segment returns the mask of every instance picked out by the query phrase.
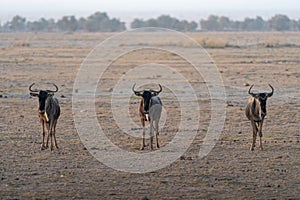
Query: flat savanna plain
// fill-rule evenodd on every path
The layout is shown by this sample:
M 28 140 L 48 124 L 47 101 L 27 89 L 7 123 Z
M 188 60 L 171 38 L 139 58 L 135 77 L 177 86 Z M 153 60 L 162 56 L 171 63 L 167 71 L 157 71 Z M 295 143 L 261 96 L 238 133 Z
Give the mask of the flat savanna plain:
M 114 120 L 114 115 L 111 109 L 111 93 L 118 82 L 130 70 L 138 66 L 150 63 L 155 63 L 171 67 L 184 76 L 195 90 L 198 99 L 200 118 L 196 136 L 186 152 L 171 164 L 163 169 L 146 173 L 131 173 L 118 171 L 110 168 L 95 159 L 83 144 L 76 130 L 72 110 L 72 98 L 73 86 L 78 70 L 86 57 L 96 45 L 113 34 L 107 33 L 0 33 L 0 82 L 0 199 L 72 199 L 258 199 L 300 199 L 300 136 L 299 132 L 300 106 L 300 33 L 270 33 L 187 33 L 193 39 L 203 45 L 218 68 L 223 80 L 226 93 L 226 116 L 224 126 L 214 148 L 208 155 L 200 159 L 198 154 L 208 129 L 211 116 L 211 101 L 205 79 L 186 60 L 172 52 L 156 49 L 142 49 L 120 56 L 106 69 L 97 86 L 95 103 L 97 119 L 107 136 L 114 144 L 127 151 L 138 153 L 148 153 L 149 146 L 143 152 L 139 150 L 141 139 L 124 133 Z M 48 83 L 55 82 L 61 90 L 55 95 L 59 100 L 62 112 L 56 130 L 59 149 L 53 151 L 40 149 L 41 139 L 41 130 L 37 114 L 37 99 L 30 97 L 28 87 L 34 81 L 38 87 L 52 89 Z M 250 153 L 250 144 L 252 137 L 250 124 L 243 113 L 249 96 L 247 93 L 250 84 L 255 84 L 254 91 L 269 91 L 267 83 L 272 84 L 275 89 L 274 95 L 267 101 L 267 115 L 263 129 L 263 151 L 257 149 Z M 181 113 L 180 103 L 170 88 L 164 87 L 160 96 L 163 102 L 167 118 L 160 132 L 161 147 L 171 142 L 179 128 Z M 129 113 L 133 120 L 139 126 L 138 109 L 139 99 L 130 94 L 124 93 L 124 98 L 129 98 Z M 154 77 L 149 75 L 148 81 L 155 83 L 165 77 L 158 74 Z M 157 38 L 157 45 L 167 43 L 169 38 Z M 132 128 L 132 131 L 141 135 L 141 128 Z M 185 46 L 179 42 L 168 46 Z M 141 38 L 140 46 L 148 43 Z

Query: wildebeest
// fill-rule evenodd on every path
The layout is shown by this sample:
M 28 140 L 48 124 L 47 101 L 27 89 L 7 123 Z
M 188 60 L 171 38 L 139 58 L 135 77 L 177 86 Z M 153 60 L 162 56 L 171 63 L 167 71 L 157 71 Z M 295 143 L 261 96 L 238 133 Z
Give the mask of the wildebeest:
M 41 150 L 48 148 L 49 137 L 50 135 L 50 144 L 51 152 L 53 149 L 53 145 L 52 138 L 54 138 L 54 145 L 57 149 L 58 148 L 55 134 L 55 130 L 58 118 L 59 118 L 60 114 L 60 107 L 58 101 L 55 97 L 53 97 L 54 93 L 58 91 L 58 87 L 54 84 L 53 84 L 56 89 L 55 91 L 49 90 L 33 90 L 32 87 L 35 83 L 34 83 L 29 86 L 30 95 L 34 97 L 38 97 L 39 104 L 38 105 L 38 114 L 42 127 L 42 139 Z M 45 145 L 44 141 L 45 135 L 45 125 L 46 127 L 48 132 L 46 146 Z
M 135 85 L 135 83 L 132 88 L 133 91 L 136 96 L 140 96 L 142 97 L 139 108 L 139 113 L 140 119 L 143 127 L 142 144 L 141 149 L 142 151 L 145 147 L 145 123 L 146 121 L 150 121 L 150 147 L 152 151 L 153 149 L 153 136 L 154 138 L 153 130 L 157 131 L 156 132 L 156 144 L 157 148 L 160 148 L 158 139 L 159 133 L 159 126 L 158 126 L 161 115 L 162 109 L 162 104 L 161 99 L 157 96 L 162 90 L 162 88 L 160 84 L 159 85 L 160 89 L 158 91 L 152 90 L 145 90 L 137 91 L 134 89 Z
M 254 85 L 253 85 L 249 88 L 248 93 L 253 97 L 249 98 L 245 113 L 247 117 L 251 122 L 252 127 L 253 131 L 253 141 L 250 150 L 252 151 L 254 150 L 257 134 L 258 131 L 259 133 L 260 138 L 259 142 L 259 146 L 261 150 L 263 149 L 262 144 L 262 128 L 264 120 L 265 117 L 267 113 L 266 108 L 266 104 L 267 98 L 272 96 L 274 91 L 274 88 L 269 84 L 271 91 L 270 93 L 266 92 L 262 93 L 255 93 L 251 92 L 251 90 Z

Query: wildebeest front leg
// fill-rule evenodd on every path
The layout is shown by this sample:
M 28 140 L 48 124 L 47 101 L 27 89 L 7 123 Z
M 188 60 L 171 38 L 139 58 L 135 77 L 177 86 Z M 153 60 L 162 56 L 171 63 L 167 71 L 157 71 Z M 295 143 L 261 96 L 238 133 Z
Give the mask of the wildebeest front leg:
M 153 130 L 154 129 L 153 124 L 153 120 L 151 120 L 150 125 L 150 147 L 152 151 L 153 149 L 153 139 L 154 135 Z
M 52 142 L 53 138 L 52 126 L 52 122 L 50 125 L 49 133 L 48 133 L 50 136 L 50 150 L 53 151 L 53 140 Z
M 57 122 L 56 120 L 53 124 L 52 130 L 52 134 L 54 138 L 54 145 L 57 150 L 58 148 L 58 147 L 56 139 L 55 132 Z
M 257 134 L 258 129 L 255 122 L 253 121 L 251 121 L 251 123 L 253 131 L 253 139 L 252 144 L 250 150 L 253 151 L 255 146 Z
M 140 149 L 143 150 L 144 150 L 145 146 L 146 146 L 145 143 L 145 123 L 144 119 L 141 119 L 142 127 L 143 128 L 142 135 L 142 144 Z
M 157 148 L 160 148 L 159 142 L 158 138 L 159 134 L 158 119 L 155 123 L 156 124 L 155 128 L 156 126 L 156 144 Z
M 263 120 L 259 123 L 258 128 L 259 126 L 259 138 L 260 136 L 259 142 L 259 146 L 261 150 L 263 150 L 262 143 L 262 128 L 264 120 Z
M 50 134 L 50 148 L 52 152 L 53 150 L 53 130 L 52 132 L 53 128 L 53 121 L 50 122 L 50 127 L 48 133 L 49 136 Z M 49 140 L 49 137 L 48 138 Z M 47 142 L 48 144 L 48 141 Z
M 50 133 L 50 125 L 47 121 L 46 125 L 47 129 L 47 135 L 46 148 L 48 148 L 49 139 Z
M 42 139 L 41 150 L 44 150 L 45 149 L 45 145 L 44 141 L 45 137 L 45 125 L 43 120 L 41 118 L 40 122 L 41 120 L 42 130 Z

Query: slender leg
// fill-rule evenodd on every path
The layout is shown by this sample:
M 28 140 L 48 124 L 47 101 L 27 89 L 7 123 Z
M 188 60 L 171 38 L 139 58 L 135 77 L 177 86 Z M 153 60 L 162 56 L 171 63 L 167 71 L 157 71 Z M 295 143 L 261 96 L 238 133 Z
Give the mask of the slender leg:
M 260 149 L 263 150 L 262 143 L 262 128 L 264 120 L 262 118 L 262 120 L 259 124 L 259 138 L 260 136 L 259 145 Z
M 58 147 L 56 139 L 55 132 L 57 121 L 56 121 L 53 123 L 52 132 L 54 139 L 54 145 L 57 150 L 58 148 Z
M 141 121 L 143 129 L 142 136 L 142 143 L 141 150 L 145 150 L 144 149 L 146 145 L 145 144 L 145 122 L 143 118 L 142 117 Z
M 257 135 L 257 131 L 258 131 L 256 124 L 254 121 L 251 121 L 251 123 L 253 131 L 253 139 L 252 144 L 250 150 L 253 151 L 255 146 L 256 139 Z
M 48 123 L 44 123 L 46 124 L 47 132 L 47 136 L 46 147 L 44 148 L 48 148 L 49 137 L 50 135 L 49 136 L 50 128 L 49 122 L 46 122 Z
M 152 151 L 153 149 L 153 139 L 154 135 L 153 130 L 153 120 L 151 120 L 150 125 L 150 147 Z
M 42 139 L 41 150 L 44 150 L 45 149 L 45 145 L 44 141 L 45 137 L 45 128 L 44 121 L 42 119 L 40 120 L 42 127 Z
M 158 121 L 157 119 L 155 123 L 156 125 L 156 140 L 157 148 L 160 148 L 159 141 L 158 139 L 159 133 Z
M 53 150 L 53 130 L 52 132 L 53 128 L 53 121 L 50 122 L 50 127 L 48 133 L 49 131 L 50 139 L 50 148 L 52 152 Z

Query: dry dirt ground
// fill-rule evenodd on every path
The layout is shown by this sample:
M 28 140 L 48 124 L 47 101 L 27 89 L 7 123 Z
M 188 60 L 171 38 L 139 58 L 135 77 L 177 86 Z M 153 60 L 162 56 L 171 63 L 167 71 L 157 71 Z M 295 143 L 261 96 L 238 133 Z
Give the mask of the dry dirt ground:
M 110 94 L 114 86 L 130 65 L 157 63 L 171 66 L 188 78 L 192 85 L 204 92 L 198 96 L 201 116 L 197 134 L 187 151 L 169 166 L 156 171 L 145 173 L 129 173 L 115 170 L 98 161 L 83 144 L 76 130 L 72 112 L 72 97 L 73 85 L 77 71 L 87 55 L 96 45 L 112 34 L 96 34 L 78 33 L 74 34 L 52 33 L 0 33 L 0 48 L 0 153 L 0 199 L 300 199 L 300 111 L 300 33 L 194 33 L 189 35 L 204 46 L 217 66 L 224 82 L 227 97 L 226 102 L 226 118 L 222 132 L 215 146 L 208 155 L 200 159 L 198 153 L 208 128 L 211 114 L 210 105 L 211 101 L 204 82 L 187 62 L 173 53 L 151 49 L 132 52 L 116 60 L 104 74 L 97 89 L 96 110 L 98 121 L 111 141 L 124 150 L 139 153 L 148 153 L 150 150 L 139 151 L 141 139 L 123 133 L 114 121 L 110 105 Z M 60 90 L 56 95 L 60 103 L 62 113 L 57 125 L 58 150 L 40 150 L 41 132 L 37 114 L 37 99 L 29 97 L 28 87 L 33 81 L 42 88 L 51 87 L 46 83 L 55 82 Z M 252 138 L 250 124 L 243 113 L 248 97 L 247 90 L 252 83 L 256 84 L 255 91 L 270 91 L 266 83 L 271 83 L 275 89 L 274 95 L 268 100 L 267 107 L 268 113 L 263 129 L 263 151 L 256 149 L 251 153 L 249 149 Z M 165 146 L 171 141 L 179 127 L 180 117 L 180 104 L 174 95 L 164 87 L 161 97 L 168 117 L 160 133 L 161 146 Z M 130 114 L 135 122 L 139 123 L 137 111 L 139 99 L 132 96 L 130 100 Z M 140 133 L 140 128 L 131 130 Z M 165 41 L 159 37 L 157 43 Z

